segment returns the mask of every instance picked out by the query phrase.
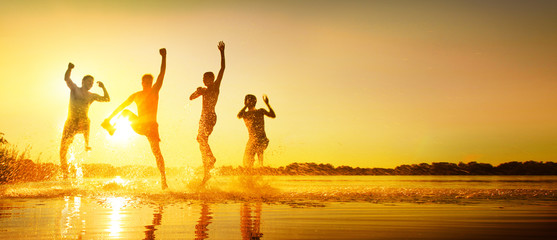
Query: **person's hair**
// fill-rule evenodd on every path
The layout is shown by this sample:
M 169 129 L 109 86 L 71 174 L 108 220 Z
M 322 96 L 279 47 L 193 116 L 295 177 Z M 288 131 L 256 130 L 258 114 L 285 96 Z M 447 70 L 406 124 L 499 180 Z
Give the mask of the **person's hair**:
M 204 72 L 203 79 L 212 78 L 214 79 L 214 73 L 212 72 L 206 72 L 205 74 Z
M 95 78 L 91 75 L 85 75 L 82 80 L 82 83 L 90 79 L 92 82 L 94 79 Z
M 150 84 L 148 85 L 151 85 L 153 80 L 153 76 L 150 74 L 145 74 L 144 76 L 143 74 L 142 81 L 148 83 Z
M 247 94 L 245 97 L 244 102 L 246 105 L 248 101 L 253 101 L 255 106 L 255 103 L 256 105 L 257 100 L 256 96 L 255 96 L 251 94 Z

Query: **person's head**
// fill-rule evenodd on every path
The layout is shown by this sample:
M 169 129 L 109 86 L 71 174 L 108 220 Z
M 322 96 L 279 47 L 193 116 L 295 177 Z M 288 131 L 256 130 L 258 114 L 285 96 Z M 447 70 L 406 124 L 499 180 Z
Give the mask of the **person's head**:
M 253 95 L 249 94 L 245 96 L 245 100 L 244 101 L 245 105 L 249 108 L 254 108 L 257 102 L 257 98 Z
M 82 82 L 82 88 L 87 89 L 85 90 L 90 90 L 92 88 L 94 81 L 94 80 L 93 76 L 89 75 L 87 75 L 83 77 Z
M 214 81 L 214 79 L 215 77 L 213 72 L 207 72 L 205 73 L 204 73 L 203 77 L 203 81 L 206 86 L 207 86 L 211 85 Z
M 142 81 L 142 86 L 144 90 L 146 89 L 150 89 L 152 87 L 153 77 L 151 74 L 145 74 L 144 76 L 143 74 Z

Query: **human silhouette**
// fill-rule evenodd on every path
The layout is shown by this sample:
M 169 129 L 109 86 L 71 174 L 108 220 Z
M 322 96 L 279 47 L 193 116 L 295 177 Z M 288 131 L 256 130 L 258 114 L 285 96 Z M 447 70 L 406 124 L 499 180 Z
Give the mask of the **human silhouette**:
M 153 153 L 156 159 L 157 165 L 161 175 L 161 185 L 163 190 L 168 188 L 166 181 L 164 158 L 163 157 L 159 146 L 160 138 L 158 129 L 157 116 L 159 93 L 163 83 L 166 65 L 166 57 L 167 53 L 165 48 L 161 48 L 159 52 L 162 57 L 160 72 L 155 83 L 152 85 L 153 77 L 151 74 L 145 74 L 142 78 L 142 84 L 143 90 L 132 94 L 119 106 L 115 110 L 101 125 L 112 135 L 116 129 L 110 124 L 110 120 L 119 113 L 131 122 L 131 126 L 136 133 L 146 136 L 150 144 Z M 123 110 L 133 102 L 136 104 L 138 111 L 137 115 L 129 110 Z
M 265 95 L 263 96 L 263 100 L 269 109 L 269 111 L 263 108 L 255 109 L 257 98 L 253 95 L 247 94 L 244 101 L 245 106 L 241 109 L 237 116 L 239 118 L 243 118 L 249 134 L 249 138 L 245 150 L 243 162 L 245 168 L 252 168 L 255 160 L 255 154 L 258 158 L 259 165 L 263 167 L 264 151 L 267 147 L 269 142 L 265 132 L 264 120 L 264 116 L 267 116 L 271 118 L 275 118 L 276 114 L 269 104 L 269 98 Z
M 162 221 L 163 210 L 163 206 L 159 205 L 157 209 L 154 211 L 153 216 L 152 224 L 150 225 L 145 226 L 145 236 L 144 240 L 152 240 L 156 239 L 155 234 L 156 229 L 157 231 L 157 227 L 161 225 Z
M 252 217 L 252 207 L 250 203 L 243 203 L 241 207 L 240 214 L 241 221 L 240 224 L 240 228 L 242 236 L 242 240 L 259 240 L 264 235 L 260 231 L 262 205 L 260 201 L 255 204 L 254 215 Z
M 193 100 L 202 95 L 202 111 L 200 119 L 197 140 L 199 143 L 204 169 L 204 177 L 201 184 L 204 184 L 210 177 L 210 171 L 214 166 L 216 159 L 213 154 L 208 142 L 208 138 L 212 132 L 217 120 L 217 116 L 215 112 L 215 108 L 218 98 L 222 79 L 225 68 L 225 57 L 224 53 L 225 45 L 221 40 L 218 44 L 218 48 L 221 56 L 221 67 L 217 76 L 216 80 L 213 72 L 206 72 L 203 76 L 203 82 L 206 87 L 198 87 L 196 91 L 192 93 L 189 99 Z
M 103 90 L 104 96 L 89 92 L 95 82 L 93 76 L 89 75 L 84 76 L 82 80 L 82 86 L 78 87 L 70 78 L 71 72 L 75 65 L 69 62 L 64 79 L 70 91 L 70 95 L 68 117 L 65 123 L 61 141 L 60 154 L 61 167 L 64 179 L 68 178 L 69 173 L 69 169 L 67 161 L 67 151 L 74 138 L 77 133 L 82 133 L 85 140 L 85 150 L 87 151 L 91 150 L 89 143 L 90 121 L 88 117 L 88 110 L 93 101 L 106 102 L 110 102 L 110 97 L 103 83 L 99 81 L 97 82 L 99 87 Z
M 201 203 L 200 217 L 195 228 L 195 240 L 200 240 L 209 238 L 208 229 L 209 231 L 208 226 L 213 218 L 211 215 L 212 213 L 210 210 L 209 206 L 207 203 L 203 203 L 202 205 Z

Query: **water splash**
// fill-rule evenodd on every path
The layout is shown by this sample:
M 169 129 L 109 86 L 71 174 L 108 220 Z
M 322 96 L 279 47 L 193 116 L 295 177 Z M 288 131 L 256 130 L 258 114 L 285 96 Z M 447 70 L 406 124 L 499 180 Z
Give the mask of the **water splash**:
M 67 161 L 68 161 L 68 165 L 70 169 L 70 172 L 73 177 L 71 180 L 72 184 L 78 186 L 84 183 L 83 174 L 82 163 L 86 161 L 89 157 L 89 151 L 84 150 L 83 144 L 73 144 L 69 149 L 68 153 L 69 157 Z
M 125 190 L 130 181 L 122 179 L 120 176 L 116 176 L 115 178 L 105 182 L 103 188 L 103 190 L 109 191 L 124 190 Z
M 302 181 L 300 177 L 287 176 L 277 177 L 253 176 L 215 176 L 205 186 L 196 185 L 196 176 L 188 176 L 183 178 L 174 177 L 169 179 L 170 189 L 165 191 L 161 190 L 158 178 L 143 178 L 131 179 L 119 177 L 108 179 L 97 179 L 85 178 L 80 186 L 67 182 L 58 182 L 54 181 L 14 184 L 0 186 L 0 198 L 54 198 L 68 196 L 77 196 L 95 199 L 104 199 L 108 197 L 120 197 L 140 201 L 162 203 L 172 203 L 198 201 L 217 202 L 257 201 L 286 204 L 296 207 L 319 206 L 324 202 L 340 202 L 361 201 L 379 203 L 395 203 L 400 202 L 423 203 L 441 203 L 470 204 L 486 201 L 542 201 L 557 202 L 557 191 L 546 178 L 538 178 L 532 177 L 532 182 L 523 183 L 522 187 L 516 187 L 512 182 L 507 185 L 500 185 L 500 181 L 496 179 L 491 188 L 487 182 L 469 182 L 465 188 L 460 185 L 449 187 L 430 187 L 417 179 L 412 185 L 407 180 L 399 185 L 380 186 L 384 183 L 373 177 L 352 178 L 346 177 L 333 180 L 329 177 L 313 178 Z M 548 187 L 532 188 L 528 186 L 545 183 Z M 191 179 L 190 183 L 183 179 Z M 445 178 L 439 177 L 439 181 Z

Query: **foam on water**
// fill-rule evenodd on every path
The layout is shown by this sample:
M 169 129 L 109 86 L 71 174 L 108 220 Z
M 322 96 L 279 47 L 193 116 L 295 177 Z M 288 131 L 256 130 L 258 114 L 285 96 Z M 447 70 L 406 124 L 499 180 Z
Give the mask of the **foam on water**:
M 499 181 L 490 181 L 492 185 L 472 179 L 472 183 L 432 187 L 427 184 L 423 184 L 423 179 L 418 179 L 411 184 L 402 180 L 403 185 L 382 184 L 381 180 L 372 176 L 356 177 L 313 177 L 275 176 L 271 177 L 263 176 L 214 176 L 205 187 L 200 185 L 200 179 L 193 177 L 179 177 L 169 178 L 169 190 L 164 191 L 160 189 L 160 183 L 157 178 L 139 179 L 126 179 L 119 177 L 108 179 L 76 179 L 69 181 L 51 181 L 14 184 L 0 186 L 0 198 L 53 198 L 67 196 L 78 196 L 94 198 L 119 197 L 134 199 L 138 201 L 172 202 L 195 201 L 199 200 L 219 202 L 260 200 L 266 202 L 288 203 L 313 201 L 314 202 L 333 201 L 337 202 L 354 201 L 379 202 L 447 203 L 458 203 L 467 204 L 481 201 L 514 200 L 543 201 L 557 201 L 557 190 L 552 187 L 541 187 L 533 188 L 529 185 L 545 182 L 545 186 L 554 180 L 541 178 L 533 178 L 526 180 L 535 183 L 522 183 L 522 187 L 515 187 L 515 182 L 500 186 Z M 455 180 L 450 178 L 443 182 L 444 177 L 438 177 L 434 181 L 443 184 Z M 516 181 L 525 181 L 523 178 Z M 395 182 L 401 183 L 400 179 Z

